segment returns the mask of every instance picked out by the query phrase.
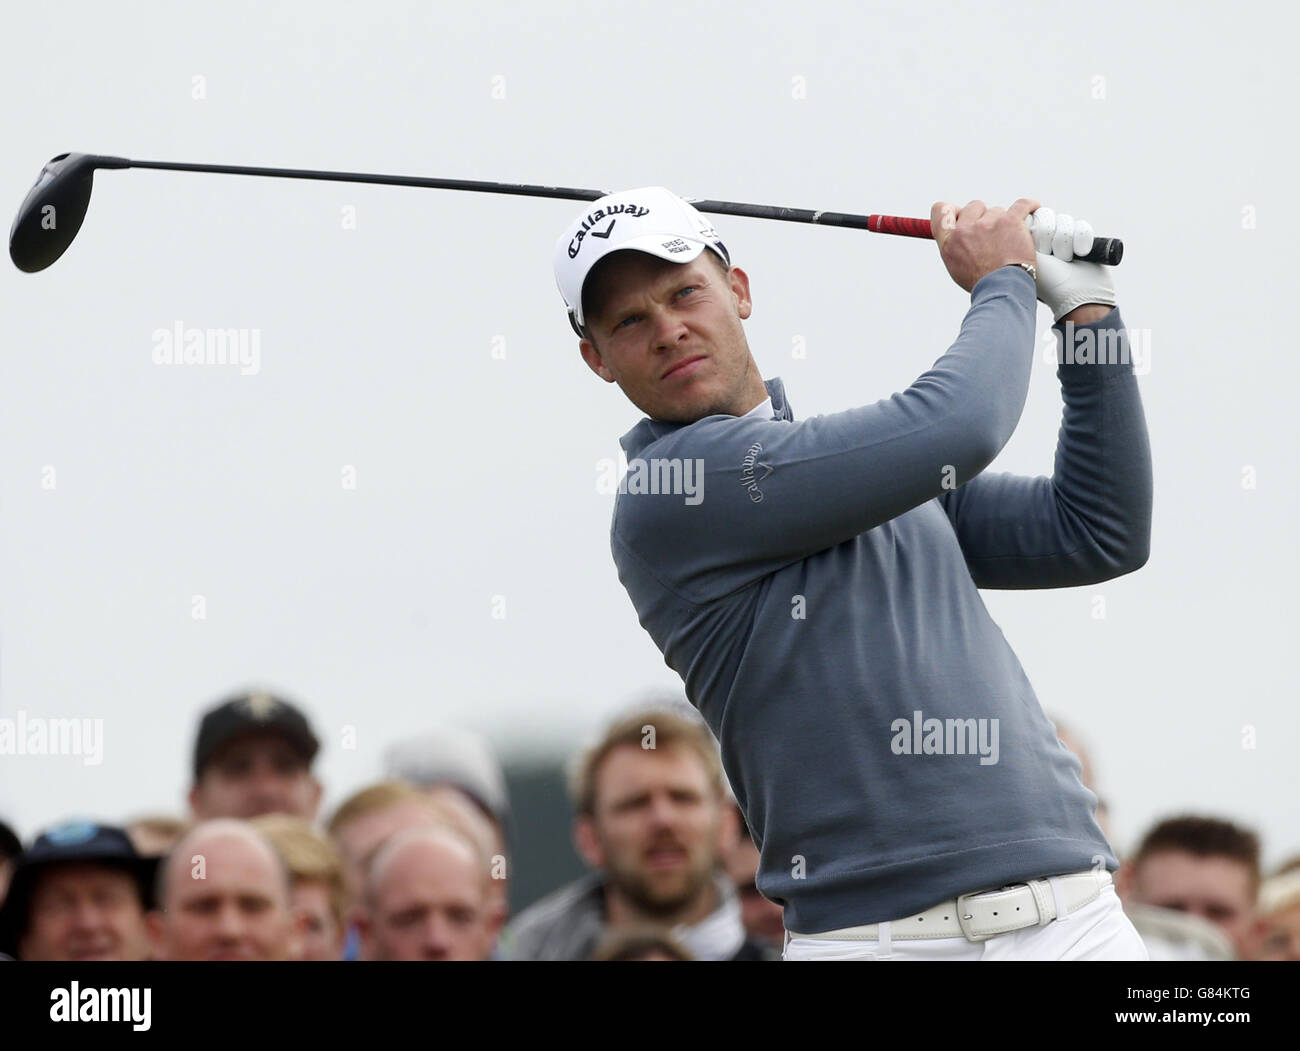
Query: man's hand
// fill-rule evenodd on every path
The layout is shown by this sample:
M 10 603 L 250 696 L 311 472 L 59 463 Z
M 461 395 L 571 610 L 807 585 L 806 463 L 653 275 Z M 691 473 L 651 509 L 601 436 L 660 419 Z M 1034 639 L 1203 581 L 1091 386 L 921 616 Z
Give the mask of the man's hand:
M 1036 199 L 1020 198 L 1008 209 L 986 207 L 982 201 L 974 200 L 961 209 L 947 202 L 936 202 L 931 209 L 932 231 L 943 261 L 954 281 L 968 293 L 983 276 L 1006 265 L 1020 263 L 1035 264 L 1034 241 L 1027 225 L 1028 216 L 1040 206 Z
M 1099 320 L 1116 304 L 1116 295 L 1110 267 L 1074 258 L 1092 250 L 1093 232 L 1090 224 L 1067 215 L 1055 213 L 1050 208 L 1039 208 L 1026 220 L 1036 248 L 1037 298 L 1051 310 L 1055 322 L 1069 320 L 1081 324 Z

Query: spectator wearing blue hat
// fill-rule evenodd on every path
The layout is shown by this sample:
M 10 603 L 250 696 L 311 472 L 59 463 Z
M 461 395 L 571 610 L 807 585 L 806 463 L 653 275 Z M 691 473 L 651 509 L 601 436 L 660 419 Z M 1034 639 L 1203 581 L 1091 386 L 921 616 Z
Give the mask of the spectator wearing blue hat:
M 151 953 L 145 916 L 150 907 L 156 860 L 141 858 L 123 829 L 87 822 L 69 822 L 47 830 L 18 859 L 0 915 L 0 952 L 28 961 L 145 960 Z

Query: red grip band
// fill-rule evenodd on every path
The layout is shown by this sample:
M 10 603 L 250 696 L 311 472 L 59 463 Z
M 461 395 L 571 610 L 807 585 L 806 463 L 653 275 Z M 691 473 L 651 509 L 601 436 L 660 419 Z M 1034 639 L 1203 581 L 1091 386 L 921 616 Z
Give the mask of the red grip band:
M 933 239 L 930 220 L 905 217 L 873 214 L 868 217 L 868 229 L 875 232 L 929 239 Z

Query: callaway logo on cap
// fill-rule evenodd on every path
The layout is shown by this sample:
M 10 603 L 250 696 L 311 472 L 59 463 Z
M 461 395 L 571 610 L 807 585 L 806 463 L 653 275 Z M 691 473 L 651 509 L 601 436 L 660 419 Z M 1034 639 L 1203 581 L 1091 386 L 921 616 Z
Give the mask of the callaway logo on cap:
M 554 264 L 557 284 L 568 309 L 571 323 L 578 334 L 583 335 L 582 289 L 587 276 L 600 259 L 616 250 L 637 250 L 677 263 L 694 261 L 705 248 L 711 248 L 730 266 L 729 255 L 712 224 L 688 202 L 665 188 L 652 186 L 609 194 L 589 204 L 558 239 L 555 249 Z

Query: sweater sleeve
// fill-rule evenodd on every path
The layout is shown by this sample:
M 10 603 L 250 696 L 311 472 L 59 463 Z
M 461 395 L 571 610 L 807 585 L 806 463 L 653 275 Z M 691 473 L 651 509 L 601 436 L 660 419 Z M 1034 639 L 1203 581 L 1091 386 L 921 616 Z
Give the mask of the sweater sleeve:
M 1153 480 L 1149 439 L 1126 331 L 1117 308 L 1095 323 L 1078 326 L 1054 326 L 1064 406 L 1052 477 L 1030 477 L 988 472 L 940 497 L 954 528 L 973 579 L 979 587 L 1009 589 L 1065 587 L 1097 583 L 1138 569 L 1148 560 L 1150 542 Z
M 698 463 L 705 483 L 694 505 L 679 497 L 620 494 L 614 516 L 612 543 L 683 597 L 738 588 L 782 566 L 845 541 L 941 495 L 952 478 L 967 479 L 978 475 L 1010 439 L 1024 406 L 1032 363 L 1036 304 L 1034 279 L 1020 268 L 1004 267 L 984 277 L 975 287 L 957 339 L 937 362 L 907 389 L 875 403 L 798 422 L 715 416 L 675 431 L 649 445 L 645 456 Z

